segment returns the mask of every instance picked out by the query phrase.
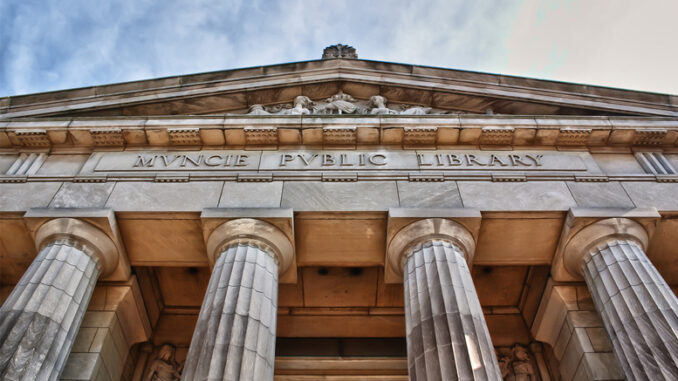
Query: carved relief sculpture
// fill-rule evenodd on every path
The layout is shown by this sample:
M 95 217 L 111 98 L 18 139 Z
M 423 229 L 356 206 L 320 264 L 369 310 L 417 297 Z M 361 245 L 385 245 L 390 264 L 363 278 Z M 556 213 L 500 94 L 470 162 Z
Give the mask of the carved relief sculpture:
M 154 359 L 149 367 L 148 372 L 144 380 L 145 381 L 175 381 L 180 380 L 183 365 L 178 364 L 175 360 L 175 349 L 172 345 L 166 344 L 161 346 L 157 354 L 157 357 Z
M 512 347 L 504 347 L 496 348 L 495 351 L 497 355 L 501 375 L 504 381 L 538 381 L 540 378 L 535 370 L 534 359 L 528 351 L 527 348 L 519 344 L 516 344 Z
M 372 106 L 371 111 L 370 109 L 370 114 L 377 115 L 393 114 L 397 114 L 397 112 L 386 107 L 387 99 L 384 97 L 379 95 L 375 95 L 370 98 L 370 106 Z
M 433 110 L 433 108 L 414 105 L 407 105 L 403 104 L 390 107 L 386 106 L 388 100 L 384 97 L 380 95 L 373 95 L 366 101 L 356 99 L 350 95 L 341 91 L 322 101 L 315 102 L 306 96 L 297 96 L 292 104 L 282 104 L 267 106 L 260 104 L 251 105 L 247 115 L 309 115 L 307 114 L 326 115 L 356 114 L 363 115 L 390 115 L 394 114 L 407 115 L 448 114 L 452 112 L 444 110 Z
M 513 364 L 513 372 L 514 372 L 516 381 L 533 381 L 536 379 L 534 377 L 535 373 L 534 368 L 530 360 L 529 355 L 526 348 L 518 344 L 513 347 L 512 352 L 514 357 Z
M 310 114 L 309 108 L 313 106 L 313 101 L 309 97 L 305 96 L 297 96 L 294 100 L 294 107 L 290 109 L 284 110 L 280 113 L 290 115 L 301 115 Z
M 356 100 L 350 95 L 339 91 L 338 93 L 329 98 L 327 98 L 325 102 L 317 104 L 313 109 L 313 114 L 350 114 L 355 112 L 359 107 L 355 104 Z

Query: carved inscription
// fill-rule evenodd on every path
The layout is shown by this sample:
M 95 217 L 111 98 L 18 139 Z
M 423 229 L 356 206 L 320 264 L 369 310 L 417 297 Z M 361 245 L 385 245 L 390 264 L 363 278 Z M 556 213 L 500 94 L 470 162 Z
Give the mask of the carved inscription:
M 586 166 L 581 156 L 586 154 L 543 151 L 386 151 L 323 150 L 310 151 L 213 151 L 147 152 L 109 152 L 96 154 L 101 156 L 94 171 L 106 172 L 125 171 L 263 171 L 267 172 L 284 171 L 361 171 L 365 170 L 388 171 L 460 171 L 586 171 Z
M 499 155 L 493 154 L 482 156 L 475 154 L 417 154 L 417 158 L 419 166 L 424 167 L 432 166 L 441 167 L 460 167 L 464 166 L 471 167 L 540 167 L 544 164 L 542 162 L 543 154 L 515 154 Z
M 385 166 L 387 163 L 387 158 L 385 154 L 366 154 L 364 153 L 356 155 L 342 154 L 311 154 L 313 153 L 290 154 L 284 153 L 286 154 L 281 154 L 280 167 L 286 167 L 290 163 L 298 160 L 302 162 L 304 166 L 309 167 L 316 161 L 319 161 L 321 166 L 326 167 L 338 165 L 342 167 L 364 167 L 368 164 L 375 166 Z
M 234 155 L 228 154 L 216 154 L 210 155 L 198 154 L 194 155 L 188 154 L 175 154 L 147 155 L 139 154 L 133 166 L 135 168 L 186 168 L 213 167 L 248 167 L 249 156 L 245 154 L 238 154 Z

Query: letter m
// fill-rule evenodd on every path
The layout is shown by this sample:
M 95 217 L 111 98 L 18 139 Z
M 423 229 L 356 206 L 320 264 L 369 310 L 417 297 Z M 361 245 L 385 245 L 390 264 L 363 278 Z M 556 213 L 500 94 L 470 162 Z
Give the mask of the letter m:
M 138 155 L 137 159 L 134 165 L 134 167 L 153 167 L 156 156 L 154 155 L 145 159 L 143 155 Z

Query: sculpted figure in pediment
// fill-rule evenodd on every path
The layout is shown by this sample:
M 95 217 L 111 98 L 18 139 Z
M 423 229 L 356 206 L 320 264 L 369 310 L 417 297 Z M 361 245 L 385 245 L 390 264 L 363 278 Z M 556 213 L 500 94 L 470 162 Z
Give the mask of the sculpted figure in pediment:
M 317 104 L 313 109 L 313 114 L 353 114 L 359 107 L 353 102 L 357 101 L 351 96 L 340 91 L 338 93 L 329 98 L 327 98 L 325 102 Z
M 396 110 L 391 110 L 386 106 L 387 100 L 385 97 L 379 95 L 375 95 L 370 97 L 369 106 L 371 107 L 370 114 L 376 115 L 380 115 L 397 114 Z
M 269 112 L 265 110 L 263 105 L 259 104 L 256 104 L 251 106 L 249 112 L 246 114 L 251 115 L 270 115 L 270 112 Z
M 422 115 L 429 114 L 433 108 L 429 107 L 413 106 L 406 109 L 400 112 L 400 114 L 405 115 Z
M 310 109 L 313 105 L 313 101 L 309 97 L 305 96 L 297 96 L 294 100 L 294 104 L 293 108 L 284 110 L 279 113 L 287 115 L 305 115 L 310 114 Z

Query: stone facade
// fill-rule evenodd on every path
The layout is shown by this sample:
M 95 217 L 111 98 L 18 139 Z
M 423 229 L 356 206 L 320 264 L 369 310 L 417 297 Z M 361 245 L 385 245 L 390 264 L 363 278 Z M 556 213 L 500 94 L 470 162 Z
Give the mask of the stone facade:
M 342 45 L 327 48 L 323 60 L 170 78 L 0 99 L 0 378 L 86 380 L 316 379 L 368 379 L 589 380 L 678 378 L 678 246 L 674 242 L 678 232 L 678 97 L 362 60 L 351 47 Z

